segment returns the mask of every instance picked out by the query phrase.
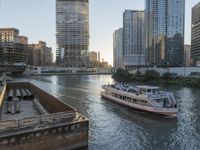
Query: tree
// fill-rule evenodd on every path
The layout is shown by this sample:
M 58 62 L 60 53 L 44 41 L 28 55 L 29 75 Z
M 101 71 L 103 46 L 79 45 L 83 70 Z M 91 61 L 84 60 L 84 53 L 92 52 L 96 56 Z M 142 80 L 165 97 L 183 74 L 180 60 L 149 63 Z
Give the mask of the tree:
M 112 77 L 117 81 L 129 81 L 131 78 L 132 74 L 129 73 L 128 70 L 125 70 L 121 68 L 120 68 L 118 69 L 117 69 L 116 73 L 114 73 Z
M 163 74 L 163 79 L 165 80 L 169 80 L 171 78 L 171 74 L 168 72 Z
M 160 78 L 160 73 L 158 71 L 154 70 L 146 70 L 144 76 L 144 81 L 157 80 Z

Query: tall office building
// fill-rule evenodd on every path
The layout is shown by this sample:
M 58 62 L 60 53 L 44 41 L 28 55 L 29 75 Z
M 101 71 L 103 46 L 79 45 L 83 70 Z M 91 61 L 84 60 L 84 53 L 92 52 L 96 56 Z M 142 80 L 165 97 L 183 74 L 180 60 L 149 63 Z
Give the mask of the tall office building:
M 88 61 L 89 57 L 88 57 L 89 35 L 89 7 L 88 0 L 56 0 L 56 28 L 57 34 L 56 32 L 57 44 L 57 56 L 56 58 L 57 64 L 66 66 L 71 67 L 81 67 L 86 65 Z
M 123 56 L 123 28 L 121 28 L 119 29 L 114 31 L 113 38 L 113 67 L 118 68 L 122 68 Z
M 195 65 L 196 67 L 196 65 L 200 66 L 200 2 L 192 8 L 192 33 L 191 48 L 191 56 L 193 61 L 193 65 Z
M 184 45 L 184 66 L 189 67 L 190 67 L 191 63 L 191 45 Z
M 123 57 L 123 67 L 127 69 L 131 69 L 139 67 L 145 65 L 145 28 L 144 15 L 144 11 L 125 10 L 124 14 L 123 15 Z
M 148 65 L 154 66 L 158 66 L 162 67 L 167 66 L 181 66 L 183 65 L 184 57 L 184 31 L 185 9 L 185 0 L 146 0 L 145 18 L 146 24 L 146 53 Z
M 90 52 L 89 53 L 89 58 L 90 62 L 97 62 L 97 52 L 92 51 Z
M 100 53 L 99 51 L 98 54 L 98 60 L 96 61 L 100 62 L 101 61 L 100 56 L 101 58 Z

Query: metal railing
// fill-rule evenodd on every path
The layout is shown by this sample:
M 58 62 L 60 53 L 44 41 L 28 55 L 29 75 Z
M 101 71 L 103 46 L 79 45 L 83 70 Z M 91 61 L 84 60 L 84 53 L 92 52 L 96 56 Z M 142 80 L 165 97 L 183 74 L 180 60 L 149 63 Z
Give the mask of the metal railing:
M 24 118 L 19 120 L 12 120 L 4 121 L 0 121 L 0 132 L 2 131 L 16 129 L 28 127 L 32 127 L 36 126 L 47 125 L 53 123 L 57 123 L 68 120 L 68 119 L 73 118 L 76 116 L 76 112 L 75 111 L 72 111 L 68 112 L 64 112 L 56 113 L 45 115 L 43 115 L 35 117 Z

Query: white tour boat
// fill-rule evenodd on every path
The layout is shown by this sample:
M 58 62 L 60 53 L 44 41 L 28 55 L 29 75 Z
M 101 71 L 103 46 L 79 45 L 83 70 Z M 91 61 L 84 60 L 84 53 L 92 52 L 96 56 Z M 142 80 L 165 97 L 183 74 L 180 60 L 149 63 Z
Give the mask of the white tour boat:
M 102 88 L 101 96 L 114 102 L 139 110 L 147 112 L 155 113 L 157 114 L 169 116 L 176 116 L 178 110 L 177 106 L 177 102 L 173 94 L 174 93 L 159 90 L 159 87 L 147 86 L 137 86 L 135 87 L 127 85 L 121 84 L 117 84 L 117 83 L 113 85 L 103 85 Z

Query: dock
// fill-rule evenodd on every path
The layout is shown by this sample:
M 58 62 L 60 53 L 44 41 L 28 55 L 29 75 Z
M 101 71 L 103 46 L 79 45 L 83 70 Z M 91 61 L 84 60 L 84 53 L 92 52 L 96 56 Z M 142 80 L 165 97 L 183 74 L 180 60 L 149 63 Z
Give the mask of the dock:
M 72 149 L 76 149 L 88 146 L 88 137 L 89 123 L 88 119 L 84 116 L 77 112 L 77 110 L 61 101 L 33 84 L 28 82 L 10 82 L 0 87 L 1 91 L 0 92 L 0 149 L 3 150 L 51 150 Z M 27 95 L 27 96 L 17 98 L 17 94 L 24 93 L 23 89 Z M 31 93 L 33 95 L 32 97 L 26 93 Z M 18 91 L 22 90 L 21 92 Z

